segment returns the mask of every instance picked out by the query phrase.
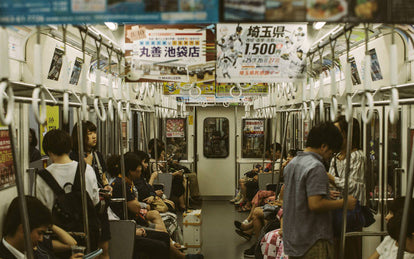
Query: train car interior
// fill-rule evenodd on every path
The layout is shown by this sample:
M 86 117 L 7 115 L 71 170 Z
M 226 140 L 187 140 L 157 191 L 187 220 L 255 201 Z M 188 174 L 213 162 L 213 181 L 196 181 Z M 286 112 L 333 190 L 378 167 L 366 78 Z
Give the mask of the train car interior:
M 30 201 L 24 196 L 53 197 L 53 192 L 43 194 L 39 183 L 44 167 L 53 170 L 62 155 L 79 162 L 77 174 L 81 196 L 83 231 L 66 229 L 84 248 L 85 257 L 65 254 L 49 258 L 150 258 L 204 258 L 208 259 L 287 258 L 290 249 L 283 251 L 283 235 L 273 231 L 281 227 L 285 185 L 293 157 L 307 152 L 309 133 L 323 123 L 338 123 L 344 140 L 341 150 L 324 161 L 325 170 L 333 179 L 338 178 L 336 165 L 345 173 L 339 189 L 345 205 L 337 208 L 340 216 L 333 258 L 392 258 L 388 257 L 371 257 L 390 233 L 387 215 L 402 198 L 401 221 L 398 227 L 399 238 L 413 224 L 410 206 L 414 183 L 414 39 L 413 12 L 399 22 L 369 18 L 368 9 L 354 9 L 366 19 L 335 18 L 350 1 L 307 1 L 317 4 L 290 8 L 290 1 L 198 1 L 145 1 L 147 16 L 103 24 L 97 14 L 89 23 L 87 9 L 83 20 L 59 22 L 37 20 L 28 13 L 20 20 L 6 15 L 7 8 L 0 3 L 0 90 L 0 237 L 9 237 L 7 223 L 14 199 L 18 199 L 26 259 L 38 258 L 36 244 L 30 241 Z M 139 240 L 145 236 L 137 217 L 156 229 L 160 221 L 175 251 L 164 257 L 140 250 Z M 94 246 L 92 213 L 86 205 L 94 200 L 88 187 L 91 181 L 97 186 L 96 193 L 112 235 L 105 245 Z M 352 231 L 347 228 L 347 206 L 356 180 L 361 186 L 359 203 L 372 220 Z M 96 8 L 111 8 L 111 18 L 134 6 L 134 1 L 109 1 L 96 1 Z M 295 19 L 299 15 L 328 15 L 318 2 L 332 2 L 334 15 L 328 19 Z M 220 5 L 220 18 L 206 19 L 199 17 L 202 8 L 210 8 L 211 2 Z M 60 142 L 50 143 L 52 132 L 65 132 L 72 149 L 67 151 Z M 360 181 L 351 176 L 356 150 L 360 151 L 362 174 Z M 359 256 L 347 257 L 350 247 L 344 241 L 359 237 Z M 140 199 L 139 179 L 151 190 L 150 198 Z M 139 22 L 154 15 L 156 8 L 163 16 L 156 22 Z M 270 22 L 256 17 L 261 13 L 283 17 Z M 72 0 L 71 9 L 91 7 L 80 0 Z M 180 17 L 187 4 L 194 15 Z M 139 211 L 131 209 L 133 200 L 138 203 Z M 406 252 L 414 259 L 408 240 Z M 97 173 L 95 179 L 90 181 L 90 171 Z M 404 248 L 396 248 L 401 259 Z M 131 169 L 131 160 L 140 162 Z M 50 217 L 55 218 L 55 202 Z M 272 227 L 269 222 L 277 221 L 278 227 Z M 56 0 L 53 8 L 63 7 Z M 184 24 L 174 21 L 189 18 Z M 260 208 L 261 218 L 254 213 Z

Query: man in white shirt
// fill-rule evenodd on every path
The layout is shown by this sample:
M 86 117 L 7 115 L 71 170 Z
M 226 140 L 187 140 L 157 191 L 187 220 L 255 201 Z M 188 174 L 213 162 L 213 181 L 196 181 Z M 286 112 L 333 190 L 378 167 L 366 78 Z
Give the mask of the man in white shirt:
M 69 158 L 69 154 L 72 148 L 70 135 L 66 132 L 61 130 L 50 130 L 44 137 L 42 145 L 43 149 L 52 161 L 53 163 L 45 169 L 53 176 L 60 186 L 62 188 L 67 192 L 71 191 L 69 187 L 73 184 L 78 164 L 78 162 L 74 161 Z M 51 210 L 54 204 L 55 196 L 52 190 L 46 182 L 41 177 L 37 177 L 36 182 L 36 196 L 41 201 Z M 95 206 L 99 203 L 99 191 L 95 174 L 91 166 L 86 165 L 85 176 L 86 190 Z M 65 184 L 70 183 L 69 186 Z
M 46 169 L 56 181 L 59 186 L 67 193 L 72 192 L 72 185 L 74 184 L 76 172 L 78 167 L 78 162 L 71 160 L 69 156 L 71 149 L 71 137 L 67 132 L 60 130 L 50 130 L 44 137 L 42 145 L 43 149 L 53 162 L 50 166 L 49 165 Z M 86 164 L 85 175 L 85 188 L 88 195 L 94 206 L 100 205 L 99 190 L 95 173 L 92 167 Z M 50 186 L 39 175 L 36 180 L 36 196 L 41 201 L 51 210 L 55 204 L 56 196 Z M 88 205 L 89 231 L 90 235 L 89 237 L 92 249 L 98 248 L 99 237 L 101 224 L 96 216 L 97 208 L 90 208 Z M 55 223 L 67 231 L 79 231 L 84 228 L 82 222 L 76 221 L 72 224 L 62 221 L 60 222 L 56 221 Z M 81 200 L 79 198 L 79 204 L 81 204 Z M 61 225 L 63 224 L 68 224 L 65 226 Z M 81 224 L 75 224 L 75 222 L 79 223 Z

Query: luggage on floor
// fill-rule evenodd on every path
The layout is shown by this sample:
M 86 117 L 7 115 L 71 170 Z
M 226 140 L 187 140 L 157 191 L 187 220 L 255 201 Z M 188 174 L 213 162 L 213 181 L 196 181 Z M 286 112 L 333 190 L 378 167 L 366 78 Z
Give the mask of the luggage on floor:
M 189 210 L 183 213 L 183 232 L 184 244 L 187 248 L 186 252 L 189 254 L 194 254 L 201 253 L 201 247 L 202 243 L 201 236 L 201 228 L 202 222 L 201 213 L 201 209 L 196 210 Z

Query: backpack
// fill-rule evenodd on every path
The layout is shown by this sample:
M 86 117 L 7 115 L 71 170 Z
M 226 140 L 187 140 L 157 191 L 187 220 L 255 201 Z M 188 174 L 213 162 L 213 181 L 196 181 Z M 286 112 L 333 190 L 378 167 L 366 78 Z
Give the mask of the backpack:
M 52 219 L 54 224 L 69 232 L 84 232 L 82 200 L 81 195 L 79 166 L 78 166 L 73 184 L 69 182 L 65 183 L 64 188 L 70 184 L 72 187 L 71 191 L 67 193 L 61 188 L 55 178 L 51 174 L 50 172 L 45 169 L 39 171 L 38 174 L 47 184 L 53 191 L 55 195 L 55 199 L 52 211 Z M 87 192 L 86 193 L 87 197 L 86 197 L 88 213 L 89 237 L 91 248 L 93 250 L 97 248 L 100 235 L 100 223 L 97 210 Z

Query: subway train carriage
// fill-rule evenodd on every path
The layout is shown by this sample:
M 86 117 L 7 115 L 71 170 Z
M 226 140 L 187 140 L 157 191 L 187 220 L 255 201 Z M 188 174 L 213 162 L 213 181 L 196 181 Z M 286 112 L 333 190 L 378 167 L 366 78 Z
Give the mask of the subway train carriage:
M 411 1 L 356 1 L 334 0 L 282 1 L 276 0 L 246 1 L 223 0 L 139 1 L 16 1 L 4 0 L 0 3 L 0 181 L 0 258 L 53 258 L 158 259 L 323 258 L 414 258 L 414 62 L 414 13 Z

